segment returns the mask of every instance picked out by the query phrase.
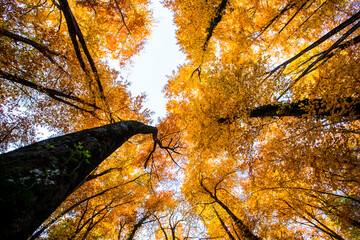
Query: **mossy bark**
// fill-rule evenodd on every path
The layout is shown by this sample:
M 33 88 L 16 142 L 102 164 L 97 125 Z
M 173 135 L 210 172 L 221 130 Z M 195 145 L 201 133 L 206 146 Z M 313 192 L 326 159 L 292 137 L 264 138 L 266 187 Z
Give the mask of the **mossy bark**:
M 148 126 L 136 121 L 123 121 L 120 122 L 96 128 L 86 130 L 46 140 L 0 155 L 0 207 L 2 215 L 0 226 L 0 239 L 27 239 L 51 214 L 82 182 L 99 164 L 131 137 L 137 134 L 152 134 L 158 131 L 155 127 Z

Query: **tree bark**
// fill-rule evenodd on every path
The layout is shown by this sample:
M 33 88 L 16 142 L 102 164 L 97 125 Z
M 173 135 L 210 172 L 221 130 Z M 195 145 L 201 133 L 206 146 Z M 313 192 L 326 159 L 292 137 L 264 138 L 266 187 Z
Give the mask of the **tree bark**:
M 216 193 L 216 189 L 215 187 L 215 192 L 213 193 L 207 188 L 206 187 L 203 182 L 203 178 L 202 180 L 201 178 L 200 183 L 201 186 L 210 197 L 227 212 L 234 222 L 237 228 L 235 231 L 242 235 L 240 235 L 241 240 L 260 240 L 262 239 L 253 234 L 248 226 L 232 212 L 230 208 L 217 197 Z
M 136 233 L 144 223 L 150 216 L 151 215 L 146 213 L 133 227 L 131 231 L 126 240 L 133 240 L 133 237 L 134 239 Z
M 0 223 L 0 239 L 27 239 L 51 214 L 83 181 L 99 164 L 131 137 L 137 134 L 150 134 L 157 133 L 157 129 L 136 121 L 123 121 L 96 128 L 86 130 L 46 140 L 0 155 L 0 186 L 1 190 L 0 197 L 0 208 L 2 215 Z
M 230 240 L 235 240 L 234 236 L 233 236 L 228 228 L 225 223 L 220 216 L 215 207 L 213 207 L 215 213 L 217 217 L 221 224 L 221 225 L 227 234 Z
M 207 36 L 205 41 L 202 47 L 203 51 L 206 51 L 207 46 L 211 38 L 216 27 L 220 22 L 225 11 L 228 1 L 229 0 L 222 0 L 222 1 L 217 8 L 215 13 L 215 17 L 210 21 L 210 25 L 207 29 Z
M 339 99 L 339 106 L 346 104 L 351 104 L 346 110 L 342 107 L 328 108 L 324 100 L 320 99 L 311 99 L 313 100 L 306 99 L 291 103 L 287 103 L 269 104 L 260 106 L 253 109 L 249 111 L 249 117 L 284 117 L 286 116 L 301 117 L 304 115 L 310 114 L 319 117 L 323 117 L 330 116 L 338 114 L 343 117 L 347 117 L 351 116 L 355 119 L 359 119 L 360 115 L 360 102 L 354 98 L 349 97 L 344 99 Z M 235 116 L 230 118 L 231 117 L 222 118 L 218 119 L 218 123 L 231 123 L 235 120 L 241 117 Z

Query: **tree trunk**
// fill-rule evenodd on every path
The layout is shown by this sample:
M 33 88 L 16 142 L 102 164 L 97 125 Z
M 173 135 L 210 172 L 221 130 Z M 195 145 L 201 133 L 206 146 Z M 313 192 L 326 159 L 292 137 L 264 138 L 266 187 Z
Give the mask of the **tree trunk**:
M 238 229 L 237 230 L 241 235 L 241 240 L 260 240 L 260 238 L 255 235 L 250 231 L 249 227 L 245 225 L 243 221 L 238 218 L 229 208 L 227 205 L 226 205 L 216 197 L 214 199 L 216 203 L 218 203 L 229 215 L 233 220 L 235 224 Z
M 284 117 L 286 116 L 301 117 L 304 115 L 310 114 L 319 117 L 325 117 L 339 114 L 338 115 L 343 117 L 347 117 L 351 116 L 355 119 L 359 119 L 360 115 L 360 103 L 357 99 L 349 97 L 350 98 L 338 99 L 339 107 L 332 108 L 327 106 L 324 100 L 320 99 L 311 99 L 313 100 L 306 99 L 295 102 L 287 103 L 269 104 L 260 106 L 250 110 L 249 113 L 249 117 Z M 235 115 L 234 117 L 229 117 L 217 119 L 219 123 L 231 123 L 240 117 Z M 346 106 L 347 108 L 343 107 Z
M 0 239 L 25 239 L 31 235 L 51 214 L 82 182 L 99 164 L 131 137 L 137 134 L 153 134 L 157 133 L 157 129 L 136 121 L 124 121 L 96 128 L 86 130 L 46 140 L 0 155 L 0 208 L 2 215 L 0 223 Z
M 136 233 L 144 223 L 150 216 L 151 215 L 146 213 L 133 227 L 126 240 L 133 240 L 133 237 L 134 239 Z
M 242 235 L 240 236 L 241 240 L 259 240 L 262 239 L 258 237 L 251 232 L 248 226 L 231 211 L 230 208 L 219 199 L 216 194 L 216 187 L 215 189 L 215 193 L 212 193 L 203 183 L 203 179 L 200 179 L 200 184 L 207 194 L 218 204 L 226 211 L 233 220 L 237 228 L 235 231 Z
M 313 100 L 306 99 L 298 101 L 293 103 L 275 104 L 270 104 L 261 106 L 254 109 L 250 112 L 250 117 L 272 117 L 279 116 L 277 117 L 287 116 L 302 117 L 302 116 L 310 113 L 320 117 L 330 116 L 335 114 L 340 114 L 344 117 L 350 116 L 350 114 L 354 114 L 354 117 L 360 115 L 360 104 L 352 98 L 348 98 L 344 99 L 340 99 L 339 102 L 340 107 L 332 108 L 328 108 L 326 103 L 321 99 L 311 99 Z M 344 104 L 352 104 L 348 109 L 343 109 Z
M 233 236 L 223 220 L 222 219 L 218 213 L 215 207 L 213 207 L 215 213 L 219 221 L 220 221 L 221 225 L 227 234 L 230 240 L 235 240 L 234 236 Z

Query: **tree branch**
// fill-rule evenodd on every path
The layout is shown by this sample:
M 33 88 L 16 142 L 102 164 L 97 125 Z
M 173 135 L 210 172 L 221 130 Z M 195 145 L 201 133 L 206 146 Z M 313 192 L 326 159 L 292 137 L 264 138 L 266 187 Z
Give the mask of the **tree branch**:
M 339 44 L 360 27 L 360 21 L 350 29 L 335 42 L 330 48 L 323 52 L 319 58 L 318 58 L 307 67 L 293 82 L 290 86 L 288 86 L 278 98 L 279 99 L 291 88 L 303 77 L 308 74 L 315 65 L 321 61 L 333 50 L 339 47 Z
M 360 18 L 360 11 L 354 15 L 327 33 L 319 39 L 306 48 L 301 51 L 293 57 L 287 60 L 273 69 L 269 74 L 271 75 L 272 74 L 281 68 L 286 68 L 286 66 L 300 57 L 307 52 L 316 47 L 340 31 L 356 21 L 356 20 Z
M 351 116 L 355 119 L 360 119 L 360 103 L 357 98 L 348 97 L 348 98 L 339 99 L 338 102 L 341 104 L 351 104 L 351 107 L 345 109 L 341 107 L 331 108 L 327 107 L 326 102 L 322 99 L 305 99 L 292 103 L 285 103 L 269 104 L 260 106 L 253 109 L 249 110 L 249 117 L 285 117 L 283 116 L 301 117 L 304 115 L 312 113 L 318 117 L 323 117 L 335 115 L 340 113 L 342 117 L 346 117 Z M 236 115 L 232 117 L 219 118 L 217 123 L 231 123 L 235 120 L 241 118 Z
M 228 1 L 229 0 L 222 0 L 222 1 L 217 8 L 215 13 L 215 17 L 210 21 L 210 25 L 207 29 L 207 36 L 204 43 L 202 47 L 202 49 L 205 53 L 208 44 L 216 27 L 219 23 L 221 20 L 226 8 Z
M 81 67 L 87 76 L 91 79 L 91 77 L 85 65 L 85 63 L 81 54 L 80 47 L 78 41 L 80 42 L 83 51 L 89 63 L 96 82 L 97 86 L 99 90 L 100 98 L 104 101 L 107 111 L 104 112 L 108 114 L 109 122 L 114 123 L 115 121 L 111 112 L 110 107 L 106 99 L 101 81 L 94 61 L 87 47 L 84 37 L 72 12 L 67 1 L 68 0 L 59 0 L 60 4 L 60 10 L 64 13 L 65 19 L 67 23 L 68 29 L 69 34 L 74 47 L 75 52 Z M 90 88 L 91 90 L 91 85 Z
M 43 54 L 53 63 L 55 63 L 55 61 L 52 57 L 51 55 L 60 56 L 60 54 L 56 52 L 51 50 L 46 46 L 38 43 L 34 41 L 16 34 L 2 28 L 0 28 L 0 35 L 2 35 L 10 38 L 16 41 L 22 42 L 32 46 L 33 47 Z
M 117 0 L 114 0 L 115 3 L 117 8 L 118 9 L 122 19 L 122 21 L 127 30 L 130 35 L 131 35 L 131 32 L 126 23 L 125 18 L 123 12 L 122 12 Z
M 62 98 L 68 99 L 79 103 L 92 108 L 95 109 L 100 110 L 100 109 L 97 105 L 88 103 L 80 98 L 73 95 L 64 93 L 57 90 L 52 89 L 44 87 L 35 83 L 29 81 L 23 78 L 17 76 L 10 73 L 5 72 L 0 69 L 0 77 L 9 81 L 20 84 L 27 87 L 31 88 L 48 96 L 58 101 L 69 105 L 79 110 L 90 113 L 90 114 L 94 115 L 94 112 L 78 106 L 63 99 Z

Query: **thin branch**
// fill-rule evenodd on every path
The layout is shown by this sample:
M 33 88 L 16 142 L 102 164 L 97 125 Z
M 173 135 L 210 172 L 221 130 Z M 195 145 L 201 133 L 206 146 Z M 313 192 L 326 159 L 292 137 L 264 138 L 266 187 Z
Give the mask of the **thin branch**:
M 346 198 L 355 202 L 360 203 L 360 200 L 350 196 L 346 196 L 333 193 L 329 193 L 324 191 L 313 189 L 304 188 L 300 187 L 268 187 L 266 188 L 260 189 L 251 193 L 254 194 L 263 191 L 271 190 L 282 189 L 289 189 L 300 190 L 319 193 L 322 194 L 333 196 L 342 198 Z
M 300 29 L 314 14 L 315 16 L 315 13 L 319 10 L 326 4 L 328 0 L 324 1 L 309 17 L 308 15 L 308 18 L 300 24 L 298 28 Z
M 52 63 L 56 65 L 58 69 L 65 73 L 69 76 L 70 74 L 60 65 L 56 62 L 52 56 L 53 55 L 57 56 L 61 56 L 64 60 L 65 59 L 67 58 L 56 52 L 51 50 L 46 46 L 29 39 L 21 36 L 17 34 L 11 32 L 2 28 L 0 28 L 0 35 L 2 35 L 8 37 L 12 39 L 16 42 L 21 42 L 29 45 L 33 47 L 39 51 L 41 53 Z
M 287 22 L 281 29 L 278 33 L 279 34 L 285 29 L 296 16 L 305 6 L 308 2 L 310 0 L 305 1 L 300 7 L 299 7 L 295 13 Z
M 116 170 L 119 171 L 123 170 L 121 169 L 123 168 L 110 168 L 106 170 L 105 170 L 100 173 L 96 174 L 90 174 L 90 175 L 86 177 L 85 181 L 90 181 L 99 177 L 107 174 L 112 172 Z
M 319 39 L 306 48 L 301 51 L 293 57 L 287 60 L 273 69 L 269 74 L 272 74 L 281 68 L 286 68 L 286 66 L 300 57 L 307 52 L 316 47 L 340 31 L 356 21 L 356 20 L 360 18 L 360 11 L 354 15 L 352 16 L 324 35 Z
M 321 61 L 324 60 L 327 55 L 333 50 L 339 46 L 342 41 L 343 41 L 350 35 L 357 30 L 360 26 L 360 22 L 359 20 L 357 24 L 356 24 L 351 28 L 342 36 L 328 49 L 322 53 L 320 57 L 318 58 L 313 62 L 294 80 L 292 84 L 285 89 L 281 95 L 277 98 L 278 100 L 303 77 L 308 74 L 315 65 Z
M 19 41 L 27 44 L 30 45 L 42 53 L 53 63 L 55 62 L 51 56 L 50 54 L 58 56 L 60 56 L 60 54 L 56 52 L 51 50 L 46 46 L 38 43 L 34 41 L 16 34 L 2 28 L 0 28 L 0 35 L 2 35 L 10 38 L 16 41 Z
M 71 211 L 76 207 L 80 205 L 85 202 L 102 195 L 112 190 L 130 183 L 134 182 L 146 174 L 142 174 L 137 177 L 129 181 L 104 190 L 98 193 L 84 199 L 74 204 L 65 210 L 60 213 L 33 235 L 29 238 L 29 240 L 33 240 L 40 236 L 41 233 L 43 232 L 55 222 L 62 217 Z M 130 202 L 125 202 L 121 204 L 126 204 Z
M 122 21 L 127 30 L 130 35 L 131 35 L 131 32 L 126 23 L 125 18 L 123 12 L 122 12 L 117 0 L 114 0 L 117 8 L 118 9 L 122 19 Z
M 94 104 L 91 104 L 86 102 L 80 98 L 73 95 L 64 93 L 57 90 L 52 89 L 44 87 L 40 85 L 36 84 L 18 76 L 5 72 L 0 69 L 0 77 L 9 81 L 20 84 L 27 87 L 31 88 L 37 91 L 47 95 L 52 98 L 56 100 L 67 104 L 78 109 L 89 113 L 93 115 L 93 111 L 90 111 L 75 105 L 61 98 L 72 100 L 79 103 L 99 110 L 100 108 Z
M 12 132 L 15 128 L 17 128 L 20 123 L 19 121 L 15 126 L 14 126 L 1 138 L 0 143 L 4 142 L 6 139 Z
M 274 23 L 284 14 L 289 10 L 293 8 L 295 5 L 295 3 L 288 3 L 284 8 L 280 10 L 280 11 L 276 16 L 272 18 L 268 24 L 262 29 L 258 36 L 256 36 L 256 39 L 260 37 L 270 26 Z
M 161 140 L 159 140 L 158 136 L 158 132 L 157 130 L 153 132 L 153 143 L 154 141 L 153 147 L 150 151 L 145 161 L 144 162 L 144 168 L 147 168 L 148 163 L 150 159 L 153 159 L 153 154 L 155 153 L 157 145 L 159 148 L 165 150 L 168 154 L 171 160 L 180 168 L 182 168 L 175 160 L 172 155 L 172 153 L 181 154 L 180 152 L 177 152 L 177 149 L 181 147 L 179 146 L 178 142 L 180 141 L 178 141 L 172 146 L 170 146 L 172 139 L 170 142 L 167 147 L 163 145 Z
M 359 43 L 360 41 L 360 35 L 359 35 L 335 47 L 333 50 L 338 49 L 343 50 L 350 47 L 355 45 Z M 303 62 L 299 65 L 292 71 L 289 73 L 291 74 L 296 70 L 304 65 L 310 61 L 314 58 L 315 58 L 323 54 L 323 53 L 327 50 L 323 51 L 310 57 L 305 61 Z M 326 59 L 329 59 L 335 55 L 334 53 L 328 53 L 330 54 L 326 55 Z M 303 71 L 304 70 L 300 70 L 299 72 Z

